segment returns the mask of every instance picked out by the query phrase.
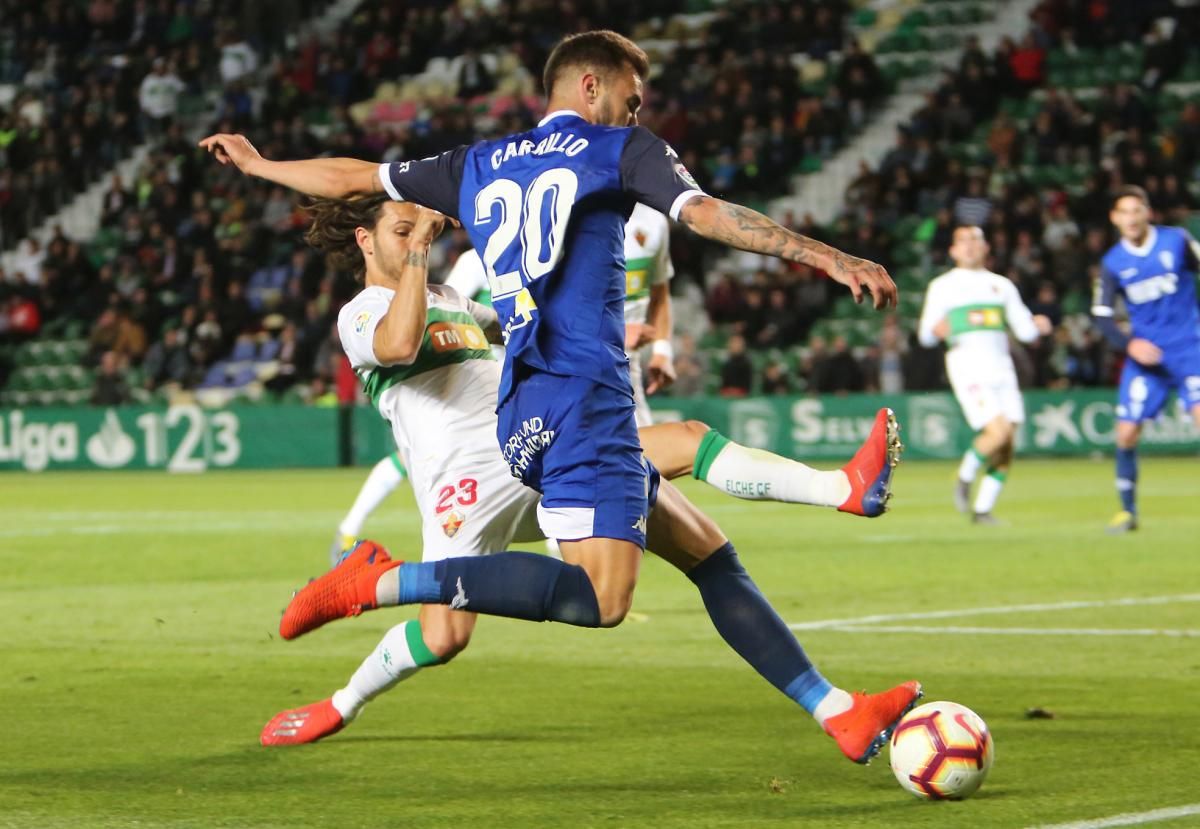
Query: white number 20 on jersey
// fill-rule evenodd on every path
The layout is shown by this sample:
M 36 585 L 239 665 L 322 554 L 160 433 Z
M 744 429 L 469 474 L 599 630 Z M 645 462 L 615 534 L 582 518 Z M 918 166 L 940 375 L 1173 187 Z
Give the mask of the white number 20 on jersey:
M 510 179 L 496 179 L 478 192 L 475 202 L 475 225 L 492 224 L 494 207 L 500 205 L 499 223 L 488 238 L 482 257 L 494 300 L 512 296 L 520 292 L 526 282 L 531 282 L 550 272 L 562 258 L 564 238 L 578 188 L 578 178 L 574 172 L 565 168 L 552 168 L 538 175 L 524 192 L 518 183 Z M 498 261 L 517 239 L 520 234 L 520 270 L 497 274 L 496 267 Z M 551 199 L 547 227 L 543 227 L 542 218 L 547 199 Z M 548 242 L 548 256 L 543 258 L 542 248 Z

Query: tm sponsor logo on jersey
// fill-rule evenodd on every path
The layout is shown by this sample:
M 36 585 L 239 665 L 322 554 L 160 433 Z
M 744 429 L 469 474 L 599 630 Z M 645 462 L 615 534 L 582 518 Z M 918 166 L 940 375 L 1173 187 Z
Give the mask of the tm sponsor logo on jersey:
M 447 352 L 468 349 L 477 350 L 486 349 L 489 345 L 481 329 L 476 326 L 457 323 L 443 322 L 430 323 L 427 329 L 433 349 L 438 352 Z
M 1127 299 L 1134 304 L 1141 304 L 1158 300 L 1165 296 L 1176 294 L 1178 287 L 1178 275 L 1174 273 L 1167 273 L 1148 278 L 1137 282 L 1126 284 L 1123 289 Z
M 503 149 L 498 148 L 491 154 L 491 164 L 494 170 L 499 170 L 502 164 L 514 158 L 529 155 L 541 156 L 561 153 L 573 158 L 589 146 L 588 139 L 575 136 L 571 133 L 554 132 L 535 143 L 527 139 L 507 142 Z
M 555 437 L 555 431 L 544 429 L 544 421 L 537 416 L 524 421 L 518 431 L 509 437 L 502 448 L 505 461 L 509 464 L 511 473 L 515 478 L 521 478 L 534 458 L 551 444 Z

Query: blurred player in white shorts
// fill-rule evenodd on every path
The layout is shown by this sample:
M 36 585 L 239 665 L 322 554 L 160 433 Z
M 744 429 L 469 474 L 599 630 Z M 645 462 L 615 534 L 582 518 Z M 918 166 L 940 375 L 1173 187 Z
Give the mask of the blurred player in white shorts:
M 1052 330 L 1048 317 L 1031 315 L 1012 281 L 983 267 L 990 250 L 980 227 L 957 227 L 949 252 L 957 267 L 930 281 L 919 326 L 919 341 L 928 348 L 943 340 L 947 345 L 946 364 L 948 378 L 969 426 L 978 433 L 960 463 L 954 503 L 962 513 L 970 512 L 974 523 L 997 523 L 991 514 L 1012 463 L 1017 428 L 1025 419 L 1025 409 L 1009 347 L 1008 330 L 1024 343 L 1031 343 Z M 972 505 L 970 501 L 970 488 L 981 469 L 986 469 Z

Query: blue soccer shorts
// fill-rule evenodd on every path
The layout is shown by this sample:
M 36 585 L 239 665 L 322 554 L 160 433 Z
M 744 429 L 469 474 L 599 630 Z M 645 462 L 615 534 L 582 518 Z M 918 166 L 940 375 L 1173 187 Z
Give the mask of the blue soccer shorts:
M 539 524 L 547 537 L 565 541 L 598 537 L 628 540 L 645 549 L 646 520 L 657 496 L 659 473 L 643 456 L 635 422 L 635 403 L 630 391 L 619 391 L 585 378 L 550 374 L 522 367 L 523 376 L 514 384 L 513 391 L 499 409 L 497 435 L 503 455 L 514 476 L 543 495 L 538 510 Z
M 1170 392 L 1175 391 L 1185 409 L 1189 410 L 1200 404 L 1200 341 L 1182 347 L 1164 348 L 1162 364 L 1155 366 L 1143 366 L 1131 358 L 1126 358 L 1120 381 L 1117 412 L 1118 420 L 1137 423 L 1156 418 L 1163 408 Z

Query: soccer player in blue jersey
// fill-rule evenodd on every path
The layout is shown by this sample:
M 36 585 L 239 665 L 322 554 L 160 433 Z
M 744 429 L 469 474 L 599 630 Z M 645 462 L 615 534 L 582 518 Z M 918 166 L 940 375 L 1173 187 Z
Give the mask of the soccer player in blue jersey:
M 1185 228 L 1151 225 L 1151 207 L 1147 193 L 1139 186 L 1123 186 L 1118 192 L 1109 217 L 1121 238 L 1104 256 L 1091 311 L 1096 324 L 1109 342 L 1127 355 L 1120 379 L 1116 444 L 1116 484 L 1122 507 L 1109 524 L 1109 533 L 1125 533 L 1139 527 L 1136 501 L 1137 447 L 1143 423 L 1158 416 L 1173 389 L 1200 429 L 1200 310 L 1197 305 L 1196 284 L 1200 247 Z M 1123 333 L 1114 320 L 1114 301 L 1119 294 L 1124 300 L 1130 322 L 1130 334 Z
M 309 585 L 291 601 L 280 630 L 289 639 L 335 619 L 384 605 L 432 603 L 493 615 L 595 627 L 619 625 L 629 611 L 649 528 L 656 551 L 686 569 L 722 637 L 769 681 L 812 714 L 848 757 L 864 763 L 879 750 L 893 726 L 920 695 L 919 683 L 908 682 L 881 694 L 852 696 L 826 681 L 749 578 L 728 541 L 696 553 L 714 539 L 703 516 L 645 462 L 638 439 L 624 341 L 624 223 L 636 201 L 673 217 L 702 236 L 737 247 L 819 267 L 861 299 L 868 291 L 878 309 L 895 304 L 896 286 L 883 268 L 784 229 L 758 212 L 709 196 L 700 190 L 671 147 L 636 123 L 649 62 L 641 48 L 614 32 L 598 31 L 567 37 L 552 51 L 543 74 L 550 112 L 533 130 L 460 148 L 420 161 L 375 165 L 349 159 L 266 162 L 242 136 L 214 135 L 200 142 L 224 163 L 315 196 L 342 197 L 354 192 L 384 190 L 395 199 L 416 202 L 462 222 L 484 263 L 507 347 L 498 397 L 498 440 L 513 475 L 543 495 L 537 511 L 544 533 L 559 540 L 563 561 L 520 552 L 419 563 L 393 562 L 377 544 L 363 544 L 339 567 Z M 871 479 L 853 482 L 867 500 L 882 500 L 890 483 L 890 466 Z

